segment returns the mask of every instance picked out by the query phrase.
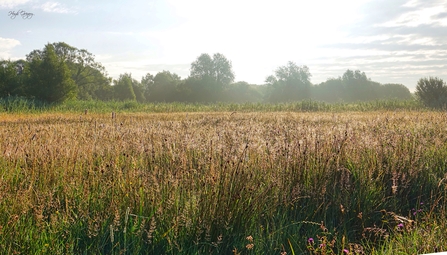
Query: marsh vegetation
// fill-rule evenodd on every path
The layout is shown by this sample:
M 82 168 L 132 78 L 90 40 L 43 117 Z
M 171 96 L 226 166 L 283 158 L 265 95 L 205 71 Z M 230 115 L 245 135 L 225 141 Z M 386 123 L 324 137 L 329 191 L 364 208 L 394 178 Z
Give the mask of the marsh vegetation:
M 277 254 L 414 254 L 446 250 L 447 141 L 446 114 L 442 112 L 416 111 L 324 112 L 222 112 L 133 113 L 117 112 L 113 119 L 110 113 L 12 113 L 0 115 L 0 193 L 0 249 L 5 254 L 34 254 L 39 253 L 62 254 Z

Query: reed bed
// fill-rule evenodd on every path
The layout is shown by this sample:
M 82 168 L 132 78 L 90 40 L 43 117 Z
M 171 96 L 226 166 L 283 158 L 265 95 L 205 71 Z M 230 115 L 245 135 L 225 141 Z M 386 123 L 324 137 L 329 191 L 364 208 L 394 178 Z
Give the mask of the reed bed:
M 201 103 L 169 102 L 171 103 L 139 103 L 135 101 L 85 101 L 75 100 L 67 101 L 62 104 L 50 104 L 34 100 L 21 97 L 10 96 L 5 98 L 0 98 L 0 113 L 30 114 L 55 113 L 69 113 L 74 114 L 85 111 L 87 108 L 90 113 L 97 113 L 104 114 L 112 112 L 125 113 L 165 113 L 194 112 L 198 113 L 202 112 L 243 112 L 247 113 L 254 112 L 333 112 L 356 111 L 360 112 L 377 111 L 427 111 L 428 109 L 420 102 L 416 100 L 380 100 L 363 102 L 347 103 L 342 102 L 336 103 L 330 103 L 308 100 L 298 102 L 280 103 L 275 104 L 250 102 L 244 103 L 234 103 L 226 102 L 205 104 Z
M 447 114 L 440 112 L 414 111 L 377 111 L 373 112 L 330 112 L 308 113 L 282 112 L 233 112 L 78 114 L 68 113 L 16 114 L 0 114 L 0 254 L 315 254 L 415 254 L 447 250 L 446 198 L 447 192 Z

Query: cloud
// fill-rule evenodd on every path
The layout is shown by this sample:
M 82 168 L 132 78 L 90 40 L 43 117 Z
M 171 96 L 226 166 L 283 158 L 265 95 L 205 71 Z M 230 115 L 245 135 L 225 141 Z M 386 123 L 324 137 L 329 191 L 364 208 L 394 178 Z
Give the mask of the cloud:
M 63 14 L 72 13 L 77 14 L 77 12 L 75 9 L 71 9 L 67 7 L 66 7 L 58 2 L 46 2 L 38 6 L 36 6 L 36 8 L 41 9 L 46 12 L 59 13 Z
M 405 26 L 410 27 L 417 27 L 421 25 L 442 24 L 440 25 L 446 24 L 442 17 L 445 9 L 441 6 L 432 6 L 434 7 L 424 8 L 420 9 L 403 13 L 397 18 L 384 23 L 378 26 L 393 27 Z
M 14 8 L 18 6 L 22 5 L 28 2 L 30 2 L 30 0 L 0 0 L 0 8 Z
M 314 76 L 331 75 L 328 77 L 336 77 L 340 75 L 347 69 L 359 69 L 365 72 L 373 80 L 385 83 L 391 82 L 402 83 L 413 90 L 418 79 L 427 76 L 435 76 L 445 79 L 447 75 L 447 63 L 444 58 L 447 54 L 447 8 L 445 1 L 435 0 L 397 0 L 393 1 L 383 0 L 375 0 L 365 4 L 362 8 L 362 18 L 354 25 L 345 29 L 347 36 L 321 44 L 321 50 L 325 55 L 314 62 L 315 67 L 313 72 Z
M 0 37 L 0 59 L 8 59 L 12 56 L 11 55 L 10 51 L 15 47 L 22 44 L 17 40 L 16 39 L 4 38 Z

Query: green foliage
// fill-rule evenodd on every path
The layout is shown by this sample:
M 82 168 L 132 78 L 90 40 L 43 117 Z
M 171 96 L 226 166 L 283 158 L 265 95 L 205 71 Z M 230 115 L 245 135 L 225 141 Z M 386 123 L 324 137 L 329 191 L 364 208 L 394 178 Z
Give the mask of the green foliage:
M 144 103 L 146 100 L 145 96 L 144 95 L 144 89 L 141 83 L 133 79 L 132 85 L 132 89 L 133 89 L 135 95 L 136 101 L 140 103 Z
M 126 74 L 121 74 L 118 80 L 114 80 L 114 84 L 113 88 L 114 92 L 114 98 L 121 101 L 132 100 L 136 100 L 136 96 L 133 88 L 135 83 L 138 82 L 132 78 L 131 74 L 125 73 Z
M 234 75 L 231 62 L 219 53 L 214 54 L 212 58 L 209 54 L 203 53 L 191 65 L 191 70 L 190 75 L 179 87 L 179 92 L 186 95 L 186 101 L 193 102 L 214 102 L 221 101 L 222 93 L 227 86 L 234 80 Z
M 0 98 L 8 96 L 21 96 L 25 95 L 26 72 L 23 69 L 27 70 L 27 63 L 23 61 L 2 60 L 0 63 Z
M 252 102 L 252 103 L 257 102 L 261 102 L 263 98 L 263 97 L 260 92 L 256 89 L 257 85 L 251 85 L 246 82 L 242 81 L 241 82 L 237 82 L 229 85 L 223 93 L 221 99 L 222 97 L 222 101 L 227 102 L 241 103 Z
M 178 91 L 183 97 L 179 100 L 183 102 L 200 103 L 208 103 L 217 102 L 221 95 L 220 89 L 217 89 L 215 82 L 209 77 L 205 77 L 201 79 L 194 77 L 189 77 L 179 84 Z
M 347 101 L 345 90 L 345 85 L 342 80 L 341 78 L 331 78 L 326 81 L 321 83 L 317 85 L 312 88 L 312 97 L 316 100 L 318 100 L 330 103 L 340 102 Z
M 97 99 L 104 100 L 110 100 L 112 96 L 110 85 L 110 81 L 106 76 L 106 72 L 104 67 L 94 59 L 94 55 L 84 49 L 78 49 L 63 42 L 60 42 L 51 44 L 54 48 L 57 58 L 65 63 L 70 71 L 70 76 L 76 85 L 77 87 L 77 98 L 83 100 Z M 43 59 L 46 50 L 34 50 L 29 54 L 27 56 L 27 61 L 31 62 L 35 60 Z
M 142 82 L 147 90 L 147 100 L 150 102 L 171 102 L 176 101 L 178 95 L 177 88 L 181 80 L 181 79 L 177 74 L 167 71 L 163 71 L 158 73 L 152 79 L 149 74 L 142 78 Z
M 24 97 L 14 96 L 6 96 L 8 97 L 4 97 L 0 98 L 0 112 L 17 113 L 37 113 L 41 112 L 48 111 L 49 105 L 44 102 L 35 100 L 31 100 Z
M 146 74 L 146 75 L 142 77 L 141 82 L 140 82 L 143 93 L 144 98 L 150 102 L 151 92 L 154 82 L 154 76 L 149 73 Z
M 287 65 L 279 67 L 275 72 L 275 76 L 271 76 L 267 77 L 266 81 L 269 87 L 269 92 L 267 95 L 267 102 L 284 102 L 297 101 L 310 98 L 310 91 L 312 84 L 310 83 L 310 79 L 311 75 L 307 66 L 298 66 L 293 62 L 289 61 Z
M 410 100 L 414 98 L 413 96 L 407 87 L 401 84 L 383 84 L 378 87 L 377 95 L 378 99 L 384 99 L 382 100 L 393 99 L 406 100 Z
M 348 70 L 343 74 L 343 77 L 329 79 L 326 81 L 312 87 L 311 94 L 313 99 L 330 103 L 339 102 L 352 102 L 363 101 L 386 100 L 396 99 L 397 100 L 409 100 L 413 99 L 412 95 L 408 88 L 400 84 L 387 84 L 383 85 L 377 82 L 371 81 L 364 72 Z
M 0 61 L 0 97 L 4 97 L 9 95 L 11 90 L 15 87 L 16 83 L 15 79 L 17 74 L 15 67 L 13 62 L 9 61 L 3 61 Z
M 446 109 L 447 105 L 447 87 L 445 82 L 441 79 L 437 77 L 430 77 L 428 78 L 422 78 L 418 81 L 415 94 L 423 103 L 425 105 L 431 108 Z
M 204 53 L 199 56 L 191 65 L 191 70 L 190 77 L 194 77 L 200 79 L 207 79 L 211 80 L 215 82 L 216 86 L 224 86 L 230 84 L 235 78 L 234 74 L 232 70 L 232 66 L 231 62 L 223 55 L 219 53 L 215 53 L 212 58 L 209 54 Z
M 242 81 L 233 83 L 235 77 L 231 62 L 224 55 L 217 53 L 212 56 L 208 54 L 201 54 L 191 65 L 190 77 L 182 80 L 177 74 L 166 71 L 159 72 L 155 76 L 148 73 L 139 82 L 132 78 L 130 74 L 122 74 L 119 79 L 113 82 L 115 86 L 111 86 L 112 78 L 108 78 L 104 67 L 96 61 L 94 55 L 84 49 L 79 49 L 62 42 L 47 44 L 43 50 L 34 50 L 27 55 L 26 60 L 12 61 L 0 61 L 1 66 L 0 79 L 0 97 L 11 96 L 34 98 L 39 100 L 62 101 L 74 96 L 80 100 L 117 100 L 121 101 L 134 100 L 140 103 L 151 102 L 174 102 L 207 103 L 228 102 L 237 103 L 256 102 L 281 103 L 313 100 L 331 103 L 383 100 L 393 99 L 411 100 L 412 96 L 409 90 L 404 86 L 399 84 L 388 84 L 382 85 L 367 78 L 364 72 L 348 70 L 339 78 L 334 78 L 313 86 L 310 81 L 311 75 L 307 66 L 298 66 L 293 62 L 289 62 L 284 66 L 278 67 L 271 76 L 267 77 L 265 85 L 253 85 Z M 62 63 L 59 68 L 62 72 L 59 76 L 64 77 L 68 74 L 75 85 L 75 92 L 71 89 L 69 94 L 59 95 L 50 89 L 56 78 L 67 82 L 60 82 L 61 87 L 72 88 L 67 79 L 41 73 L 42 69 L 37 68 L 45 59 L 48 64 L 47 48 L 50 44 L 56 56 L 49 62 Z M 439 100 L 431 100 L 427 105 L 431 107 L 438 107 Z M 23 72 L 19 75 L 16 70 L 19 65 L 24 67 Z M 55 75 L 57 70 L 52 70 Z
M 331 104 L 323 102 L 308 100 L 290 103 L 275 103 L 277 104 L 255 102 L 235 103 L 216 103 L 204 104 L 180 102 L 162 103 L 139 103 L 134 100 L 128 101 L 110 101 L 88 100 L 70 100 L 66 101 L 62 104 L 50 104 L 37 100 L 32 100 L 21 97 L 14 97 L 13 96 L 0 99 L 0 111 L 23 113 L 58 112 L 84 113 L 85 110 L 91 113 L 132 112 L 149 112 L 162 113 L 185 112 L 335 112 L 354 111 L 359 112 L 382 111 L 426 111 L 426 109 L 419 101 L 413 100 L 401 101 L 403 100 L 381 100 L 365 102 L 349 103 L 335 103 Z
M 354 71 L 348 70 L 342 75 L 342 81 L 344 85 L 345 89 L 346 97 L 348 102 L 361 101 L 366 101 L 373 100 L 377 98 L 374 88 L 374 84 L 370 82 L 365 73 L 358 70 Z
M 54 46 L 50 44 L 47 44 L 42 54 L 41 58 L 33 58 L 29 65 L 29 73 L 28 90 L 31 95 L 38 99 L 51 103 L 59 103 L 72 98 L 76 97 L 76 85 L 70 76 L 70 72 L 67 66 L 63 60 L 58 58 L 55 52 Z

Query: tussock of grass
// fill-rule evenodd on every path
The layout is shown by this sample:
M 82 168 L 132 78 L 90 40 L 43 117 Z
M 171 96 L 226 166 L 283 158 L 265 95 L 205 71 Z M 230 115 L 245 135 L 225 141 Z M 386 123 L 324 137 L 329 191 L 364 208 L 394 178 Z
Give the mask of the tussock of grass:
M 418 111 L 387 112 L 247 113 L 235 112 L 193 113 L 117 113 L 113 119 L 111 113 L 19 115 L 2 115 L 0 123 L 0 250 L 9 254 L 16 253 L 151 254 L 340 254 L 344 252 L 354 254 L 445 251 L 446 227 L 447 144 L 446 113 Z

